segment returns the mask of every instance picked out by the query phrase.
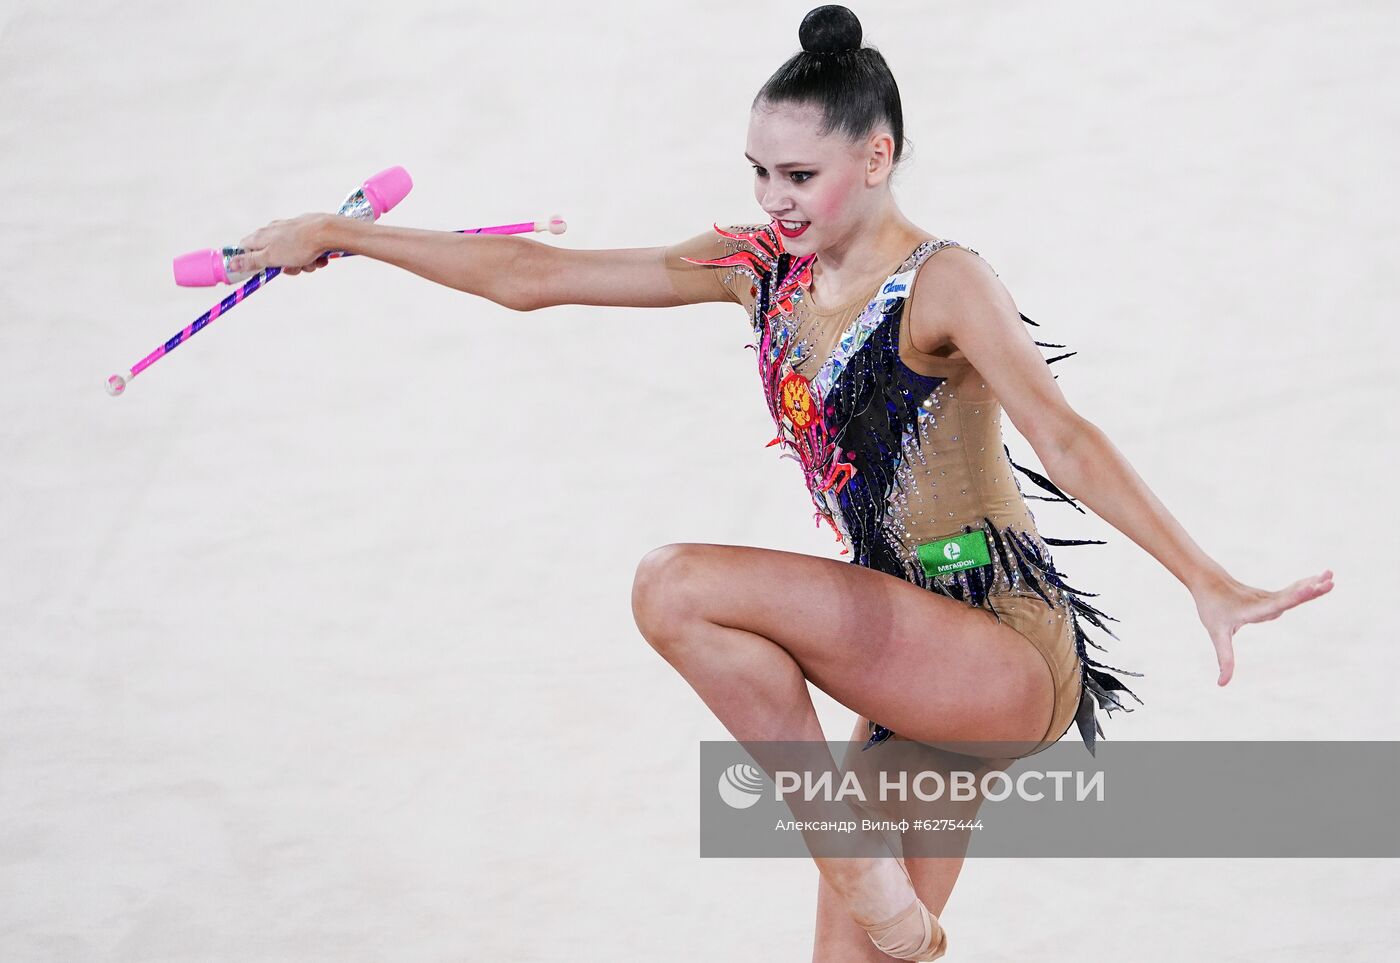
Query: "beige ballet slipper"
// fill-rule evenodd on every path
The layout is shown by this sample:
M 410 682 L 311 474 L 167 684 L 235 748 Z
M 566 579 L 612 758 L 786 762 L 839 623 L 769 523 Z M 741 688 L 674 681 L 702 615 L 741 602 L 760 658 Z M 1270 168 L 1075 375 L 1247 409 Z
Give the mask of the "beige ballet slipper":
M 890 919 L 868 925 L 857 920 L 877 948 L 896 959 L 915 961 L 933 961 L 943 956 L 947 948 L 947 935 L 938 918 L 929 912 L 926 906 L 917 897 L 910 905 Z M 909 877 L 902 860 L 897 860 L 902 871 Z

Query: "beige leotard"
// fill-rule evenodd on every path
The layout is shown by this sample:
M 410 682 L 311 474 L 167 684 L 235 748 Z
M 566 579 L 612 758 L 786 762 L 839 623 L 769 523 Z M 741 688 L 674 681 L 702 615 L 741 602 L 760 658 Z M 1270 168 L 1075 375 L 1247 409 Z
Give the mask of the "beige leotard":
M 810 289 L 813 255 L 797 258 L 783 250 L 781 237 L 769 224 L 718 228 L 666 249 L 666 263 L 676 296 L 685 301 L 731 300 L 744 306 L 752 321 L 760 373 L 781 446 L 801 464 L 818 521 L 828 523 L 852 562 L 886 572 L 965 603 L 1011 625 L 1043 656 L 1053 681 L 1055 698 L 1051 724 L 1029 755 L 1057 741 L 1076 719 L 1089 751 L 1101 730 L 1094 716 L 1094 699 L 1108 711 L 1124 707 L 1117 694 L 1127 688 L 1087 655 L 1081 619 L 1107 631 L 1107 617 L 1062 580 L 1014 473 L 1019 470 L 1057 500 L 1078 506 L 1041 475 L 1013 462 L 1001 435 L 1001 405 L 971 363 L 950 345 L 937 355 L 916 350 L 901 319 L 923 262 L 944 249 L 964 246 L 947 239 L 928 238 L 850 303 L 821 305 Z M 868 748 L 894 734 L 872 719 Z M 1054 544 L 1087 544 L 1084 540 L 1055 540 Z

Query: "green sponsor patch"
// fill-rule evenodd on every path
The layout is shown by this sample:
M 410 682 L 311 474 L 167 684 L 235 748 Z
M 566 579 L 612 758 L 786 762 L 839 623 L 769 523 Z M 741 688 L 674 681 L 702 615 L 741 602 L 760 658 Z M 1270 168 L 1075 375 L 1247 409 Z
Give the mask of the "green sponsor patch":
M 970 532 L 918 545 L 917 552 L 927 577 L 943 575 L 990 564 L 989 550 L 985 531 L 978 529 Z

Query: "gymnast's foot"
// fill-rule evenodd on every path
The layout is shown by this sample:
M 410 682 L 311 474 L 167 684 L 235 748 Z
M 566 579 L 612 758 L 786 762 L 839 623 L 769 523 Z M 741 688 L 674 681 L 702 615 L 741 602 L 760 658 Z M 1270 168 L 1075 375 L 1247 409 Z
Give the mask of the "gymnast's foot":
M 890 858 L 850 859 L 833 884 L 845 900 L 852 918 L 866 931 L 873 944 L 883 952 L 897 959 L 932 962 L 945 954 L 947 945 L 946 935 L 939 921 L 918 898 L 907 872 L 898 860 Z

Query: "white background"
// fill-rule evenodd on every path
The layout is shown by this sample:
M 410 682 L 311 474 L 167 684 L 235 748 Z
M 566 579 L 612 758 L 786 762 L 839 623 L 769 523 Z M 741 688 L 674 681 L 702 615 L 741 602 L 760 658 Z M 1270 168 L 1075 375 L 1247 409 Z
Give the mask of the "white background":
M 417 186 L 386 223 L 447 230 L 562 214 L 573 248 L 666 245 L 720 223 L 760 220 L 743 151 L 751 96 L 790 53 L 807 3 L 7 3 L 0 10 L 0 960 L 17 961 L 808 960 L 817 872 L 804 860 L 699 860 L 697 741 L 729 737 L 691 689 L 638 635 L 628 601 L 636 561 L 666 541 L 732 542 L 835 555 L 792 463 L 776 457 L 741 310 L 719 303 L 659 311 L 565 306 L 520 314 L 364 258 L 275 283 L 108 398 L 106 376 L 129 367 L 228 292 L 172 285 L 173 255 L 234 241 L 271 219 L 333 208 L 373 171 L 402 163 Z M 979 250 L 1044 336 L 1081 352 L 1054 367 L 1069 401 L 1108 434 L 1199 543 L 1240 579 L 1269 589 L 1332 567 L 1330 596 L 1237 635 L 1238 671 L 1224 690 L 1189 596 L 1152 558 L 1097 518 L 1034 502 L 1042 533 L 1110 542 L 1059 552 L 1062 569 L 1122 623 L 1108 662 L 1140 670 L 1145 708 L 1104 721 L 1109 739 L 1396 739 L 1395 298 L 1400 16 L 1389 2 L 1119 3 L 861 3 L 854 7 L 900 81 L 912 154 L 895 182 L 902 209 L 922 228 Z M 970 860 L 943 916 L 956 960 L 1381 960 L 1399 936 L 1400 867 L 1388 860 Z M 846 738 L 853 715 L 815 692 L 829 737 Z M 1007 423 L 1013 456 L 1034 457 Z

